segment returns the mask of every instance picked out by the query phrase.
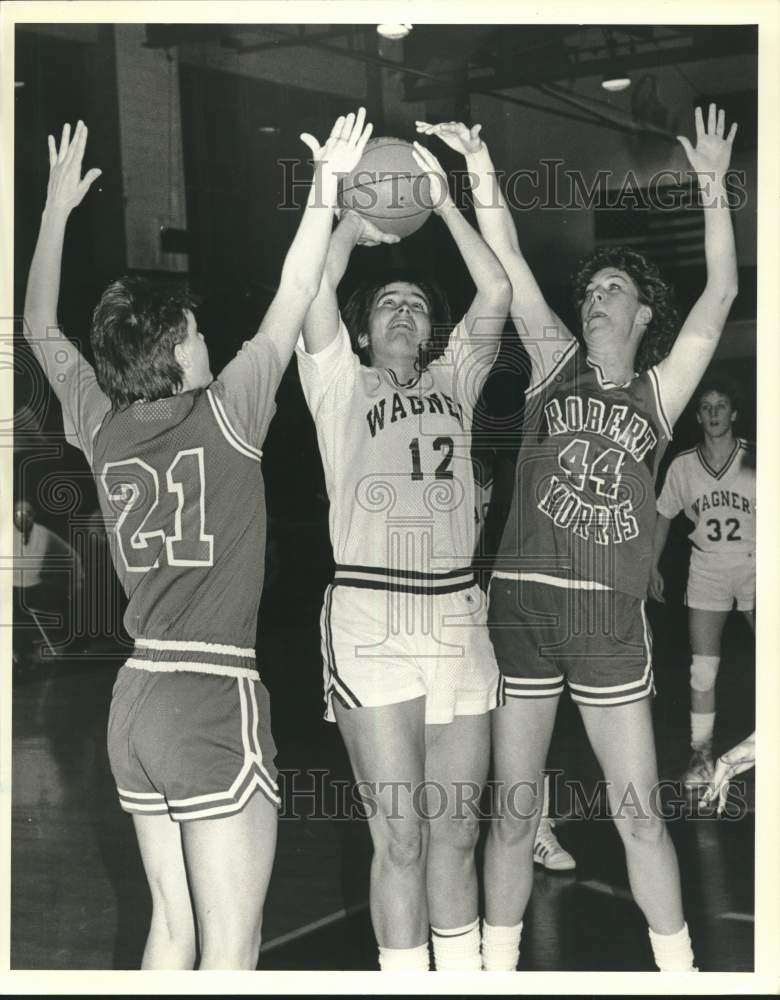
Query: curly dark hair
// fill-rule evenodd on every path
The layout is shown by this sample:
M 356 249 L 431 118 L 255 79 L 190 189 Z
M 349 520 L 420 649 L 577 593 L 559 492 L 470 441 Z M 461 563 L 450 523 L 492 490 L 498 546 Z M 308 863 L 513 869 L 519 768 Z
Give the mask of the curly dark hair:
M 110 400 L 115 411 L 141 399 L 150 401 L 172 395 L 182 388 L 183 372 L 174 355 L 174 346 L 184 340 L 187 330 L 186 311 L 194 308 L 194 303 L 188 291 L 178 286 L 162 284 L 139 276 L 126 276 L 108 285 L 93 314 L 91 340 L 95 357 L 97 382 Z
M 680 321 L 672 288 L 662 277 L 656 265 L 639 253 L 626 247 L 606 247 L 597 250 L 581 260 L 572 279 L 574 302 L 579 318 L 585 297 L 585 290 L 593 275 L 604 268 L 613 267 L 626 273 L 634 282 L 638 290 L 640 303 L 652 308 L 652 318 L 638 347 L 634 369 L 639 373 L 646 371 L 667 356 L 679 332 Z
M 397 282 L 405 282 L 416 286 L 428 302 L 431 325 L 431 339 L 420 346 L 416 367 L 420 371 L 424 370 L 430 363 L 443 354 L 447 346 L 452 329 L 451 313 L 447 299 L 438 284 L 412 271 L 397 269 L 385 273 L 382 279 L 363 283 L 350 296 L 343 309 L 343 318 L 350 335 L 352 346 L 363 365 L 371 366 L 371 344 L 364 348 L 357 343 L 360 335 L 369 333 L 369 323 L 372 309 L 379 293 L 390 284 Z

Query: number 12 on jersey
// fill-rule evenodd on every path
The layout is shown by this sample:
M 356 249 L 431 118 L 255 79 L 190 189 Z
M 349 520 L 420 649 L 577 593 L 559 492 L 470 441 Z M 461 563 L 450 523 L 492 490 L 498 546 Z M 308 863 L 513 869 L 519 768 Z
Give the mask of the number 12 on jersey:
M 452 480 L 453 472 L 449 467 L 452 461 L 454 447 L 453 438 L 442 436 L 433 440 L 432 445 L 434 450 L 444 454 L 434 471 L 434 478 Z M 412 465 L 411 480 L 420 482 L 425 476 L 422 468 L 419 438 L 414 438 L 410 443 L 409 447 L 412 459 Z
M 165 474 L 166 491 L 176 497 L 176 510 L 160 518 L 160 484 L 157 469 L 138 458 L 106 463 L 99 477 L 111 509 L 118 515 L 114 529 L 119 553 L 127 572 L 146 572 L 159 566 L 163 553 L 169 566 L 213 566 L 213 535 L 205 533 L 205 481 L 203 448 L 194 448 L 178 452 Z

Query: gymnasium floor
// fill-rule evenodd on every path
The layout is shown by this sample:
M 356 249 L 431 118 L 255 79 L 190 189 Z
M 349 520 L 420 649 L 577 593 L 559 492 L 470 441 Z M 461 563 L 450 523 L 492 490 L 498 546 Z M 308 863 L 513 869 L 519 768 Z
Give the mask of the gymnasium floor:
M 18 673 L 14 683 L 13 738 L 12 968 L 64 970 L 137 969 L 151 909 L 129 817 L 119 809 L 106 757 L 105 732 L 112 682 L 120 661 L 107 656 L 69 659 Z M 281 819 L 277 857 L 266 907 L 261 969 L 374 970 L 376 953 L 367 908 L 369 838 L 362 820 L 317 818 L 313 800 L 296 797 L 300 817 Z M 560 840 L 578 859 L 577 873 L 553 874 L 536 869 L 534 890 L 526 921 L 521 968 L 531 970 L 649 970 L 653 968 L 642 916 L 629 897 L 623 854 L 612 822 L 571 818 L 558 826 Z M 753 774 L 744 775 L 746 808 L 741 819 L 687 818 L 669 822 L 680 860 L 686 912 L 700 968 L 707 971 L 750 971 L 753 967 Z M 329 771 L 320 812 L 332 812 L 329 792 L 334 781 L 349 779 L 349 768 L 336 729 L 321 720 L 317 601 L 296 605 L 294 622 L 283 612 L 289 601 L 266 602 L 261 616 L 263 671 L 270 690 L 280 771 Z M 675 777 L 687 760 L 687 715 L 685 621 L 682 608 L 654 609 L 657 695 L 655 713 L 661 777 Z M 727 628 L 718 697 L 717 753 L 753 730 L 755 692 L 752 639 L 744 623 L 733 616 Z M 556 761 L 567 777 L 592 789 L 599 776 L 574 708 L 565 696 L 558 715 Z M 295 778 L 300 791 L 319 780 L 312 775 Z

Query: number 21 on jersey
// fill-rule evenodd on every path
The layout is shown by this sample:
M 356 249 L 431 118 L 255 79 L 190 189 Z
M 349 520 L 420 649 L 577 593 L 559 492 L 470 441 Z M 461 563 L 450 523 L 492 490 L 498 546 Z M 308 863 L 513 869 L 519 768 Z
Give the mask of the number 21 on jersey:
M 171 566 L 213 566 L 213 535 L 205 533 L 205 481 L 203 448 L 179 451 L 165 473 L 165 490 L 176 497 L 176 508 L 171 517 L 160 518 L 160 478 L 156 469 L 139 458 L 106 463 L 99 478 L 112 510 L 118 515 L 114 529 L 119 553 L 127 572 L 145 572 L 158 567 L 162 557 Z

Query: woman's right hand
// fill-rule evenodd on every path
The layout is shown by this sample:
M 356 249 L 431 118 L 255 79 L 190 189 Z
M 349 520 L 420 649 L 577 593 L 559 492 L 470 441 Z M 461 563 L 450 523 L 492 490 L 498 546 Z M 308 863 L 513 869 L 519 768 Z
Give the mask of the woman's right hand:
M 664 603 L 664 581 L 662 575 L 657 567 L 653 567 L 651 571 L 650 580 L 648 590 L 649 596 L 654 600 L 660 603 Z
M 341 220 L 349 220 L 349 224 L 355 227 L 355 244 L 371 247 L 383 244 L 395 244 L 400 241 L 400 237 L 394 234 L 384 232 L 372 221 L 354 210 L 346 209 L 341 214 Z

